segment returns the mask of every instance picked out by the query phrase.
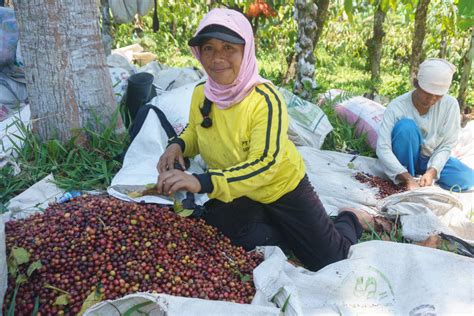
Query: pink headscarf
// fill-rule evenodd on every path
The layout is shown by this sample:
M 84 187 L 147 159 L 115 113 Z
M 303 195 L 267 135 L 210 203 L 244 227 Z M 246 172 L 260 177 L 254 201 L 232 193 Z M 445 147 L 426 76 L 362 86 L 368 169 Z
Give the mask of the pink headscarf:
M 254 38 L 252 28 L 246 17 L 238 11 L 227 9 L 215 8 L 205 15 L 201 21 L 195 34 L 196 35 L 205 27 L 212 24 L 216 24 L 224 26 L 239 34 L 245 41 L 244 52 L 240 69 L 237 77 L 234 82 L 228 85 L 223 85 L 216 83 L 209 75 L 207 81 L 204 86 L 204 93 L 207 98 L 215 103 L 219 109 L 226 109 L 243 100 L 251 91 L 255 86 L 261 83 L 270 82 L 259 76 L 256 62 Z M 199 47 L 196 46 L 191 48 L 193 54 L 201 63 Z

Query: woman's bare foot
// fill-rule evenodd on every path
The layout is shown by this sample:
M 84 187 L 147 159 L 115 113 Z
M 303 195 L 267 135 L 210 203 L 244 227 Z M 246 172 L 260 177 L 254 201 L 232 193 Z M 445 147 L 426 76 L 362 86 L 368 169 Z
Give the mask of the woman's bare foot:
M 344 211 L 348 211 L 354 213 L 358 219 L 359 222 L 364 230 L 369 232 L 374 231 L 378 233 L 386 233 L 391 234 L 393 227 L 393 223 L 389 220 L 381 216 L 373 215 L 363 210 L 354 208 L 339 208 L 339 213 Z

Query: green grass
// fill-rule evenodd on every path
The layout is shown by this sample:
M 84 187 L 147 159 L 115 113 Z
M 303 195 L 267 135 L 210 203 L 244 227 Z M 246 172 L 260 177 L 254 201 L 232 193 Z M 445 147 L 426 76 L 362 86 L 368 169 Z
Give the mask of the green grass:
M 105 189 L 110 183 L 113 176 L 121 168 L 121 164 L 112 158 L 121 153 L 127 144 L 128 138 L 126 134 L 117 135 L 115 131 L 117 116 L 106 126 L 100 122 L 102 133 L 95 132 L 90 128 L 85 128 L 81 131 L 87 138 L 89 142 L 87 146 L 78 145 L 75 138 L 71 139 L 63 145 L 57 140 L 52 140 L 41 142 L 38 136 L 24 125 L 17 125 L 21 133 L 16 138 L 23 141 L 23 147 L 15 146 L 13 149 L 21 170 L 20 174 L 13 176 L 13 168 L 9 166 L 0 169 L 0 207 L 5 210 L 7 201 L 51 173 L 53 174 L 57 185 L 61 188 L 67 190 L 82 190 Z

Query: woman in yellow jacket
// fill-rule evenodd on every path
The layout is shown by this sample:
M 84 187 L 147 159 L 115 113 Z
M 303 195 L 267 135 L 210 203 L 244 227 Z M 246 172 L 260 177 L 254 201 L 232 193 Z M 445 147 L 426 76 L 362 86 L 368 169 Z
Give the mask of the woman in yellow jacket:
M 189 42 L 194 56 L 200 61 L 208 75 L 208 81 L 196 86 L 193 94 L 188 126 L 179 136 L 171 141 L 165 153 L 161 156 L 157 167 L 160 173 L 157 186 L 159 193 L 170 194 L 182 190 L 197 193 L 207 193 L 210 199 L 205 205 L 206 211 L 203 218 L 230 238 L 232 242 L 249 250 L 260 245 L 277 245 L 290 248 L 306 267 L 315 271 L 333 262 L 346 258 L 349 248 L 361 236 L 362 228 L 356 215 L 349 211 L 341 212 L 333 223 L 327 215 L 323 206 L 305 174 L 303 159 L 287 136 L 288 116 L 285 102 L 275 87 L 268 81 L 258 75 L 253 34 L 250 23 L 240 12 L 227 9 L 212 9 L 201 21 L 195 36 Z M 176 162 L 184 166 L 184 157 L 192 157 L 201 154 L 209 169 L 206 173 L 191 175 L 172 168 Z

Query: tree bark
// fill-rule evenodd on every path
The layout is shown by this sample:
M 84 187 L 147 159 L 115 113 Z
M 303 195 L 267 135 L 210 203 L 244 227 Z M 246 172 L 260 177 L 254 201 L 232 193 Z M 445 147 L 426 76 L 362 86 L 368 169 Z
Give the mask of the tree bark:
M 468 86 L 469 80 L 472 75 L 471 70 L 474 57 L 474 27 L 471 27 L 471 35 L 470 44 L 466 52 L 463 57 L 462 62 L 462 71 L 460 81 L 460 86 L 458 96 L 458 100 L 460 108 L 461 114 L 464 114 L 466 107 L 466 93 Z M 463 116 L 463 121 L 467 118 Z
M 426 21 L 430 0 L 419 0 L 418 3 L 415 15 L 414 34 L 412 44 L 412 50 L 410 64 L 410 74 L 412 81 L 416 76 L 420 62 L 423 48 L 423 44 L 426 32 Z
M 444 29 L 441 33 L 441 38 L 439 56 L 437 57 L 444 59 L 446 59 L 447 53 L 447 31 L 445 30 Z
M 318 9 L 316 19 L 316 23 L 317 27 L 315 37 L 315 44 L 314 42 L 315 47 L 316 47 L 318 43 L 326 22 L 328 14 L 329 2 L 329 0 L 318 0 L 316 4 L 317 4 Z
M 20 32 L 20 40 L 25 70 L 34 131 L 44 140 L 54 138 L 65 141 L 76 135 L 81 135 L 79 129 L 88 126 L 100 132 L 100 124 L 95 124 L 96 118 L 105 123 L 109 122 L 116 107 L 109 73 L 106 64 L 105 54 L 100 35 L 98 9 L 96 0 L 75 1 L 71 0 L 13 0 Z M 85 139 L 80 136 L 80 141 Z
M 317 30 L 316 20 L 318 9 L 314 0 L 294 0 L 295 12 L 295 18 L 298 25 L 298 35 L 295 47 L 296 59 L 296 78 L 294 88 L 294 92 L 304 98 L 308 98 L 312 95 L 308 89 L 315 89 L 317 86 L 316 82 L 314 78 L 316 60 L 314 54 L 316 30 Z
M 380 67 L 382 55 L 382 51 L 383 39 L 386 35 L 383 29 L 383 25 L 386 15 L 386 13 L 382 10 L 379 4 L 374 14 L 373 37 L 366 42 L 368 49 L 369 60 L 368 61 L 371 74 L 371 91 L 370 93 L 373 97 L 377 91 L 377 87 L 380 81 Z

